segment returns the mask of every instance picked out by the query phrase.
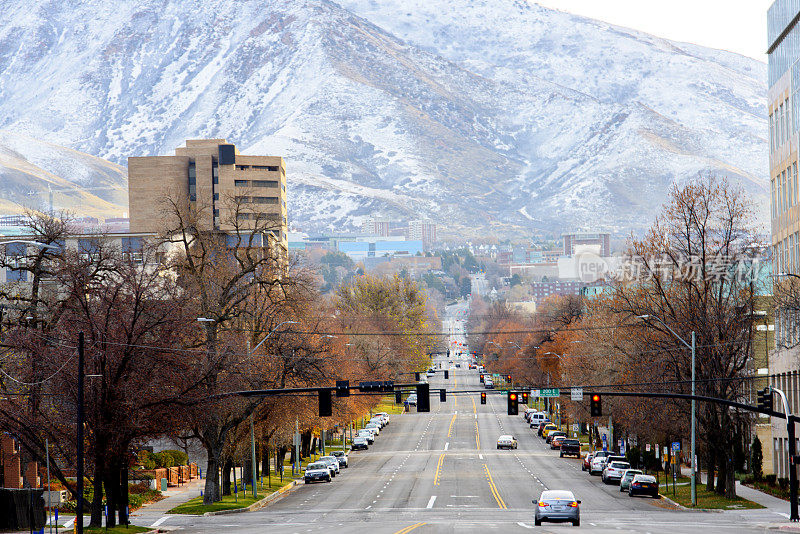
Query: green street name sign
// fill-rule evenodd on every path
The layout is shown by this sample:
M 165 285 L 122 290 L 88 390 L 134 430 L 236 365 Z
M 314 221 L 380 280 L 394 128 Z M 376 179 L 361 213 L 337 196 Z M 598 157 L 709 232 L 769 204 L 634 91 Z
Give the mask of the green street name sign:
M 539 392 L 539 396 L 542 397 L 559 397 L 560 395 L 560 389 L 558 388 L 548 388 L 546 389 L 540 389 Z

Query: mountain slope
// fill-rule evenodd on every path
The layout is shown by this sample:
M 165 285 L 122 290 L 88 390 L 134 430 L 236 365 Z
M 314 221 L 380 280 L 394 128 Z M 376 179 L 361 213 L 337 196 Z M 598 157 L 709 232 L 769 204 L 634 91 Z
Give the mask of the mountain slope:
M 308 231 L 354 227 L 364 215 L 433 218 L 452 231 L 477 236 L 489 231 L 521 238 L 529 229 L 562 230 L 581 224 L 629 229 L 647 225 L 670 184 L 706 171 L 731 177 L 764 205 L 766 194 L 766 123 L 762 106 L 765 72 L 763 64 L 727 53 L 676 43 L 518 1 L 371 0 L 315 1 L 162 0 L 62 3 L 37 0 L 26 6 L 9 0 L 0 2 L 8 19 L 0 30 L 0 127 L 124 164 L 128 155 L 169 154 L 187 138 L 226 137 L 246 153 L 283 155 L 288 161 L 290 221 Z

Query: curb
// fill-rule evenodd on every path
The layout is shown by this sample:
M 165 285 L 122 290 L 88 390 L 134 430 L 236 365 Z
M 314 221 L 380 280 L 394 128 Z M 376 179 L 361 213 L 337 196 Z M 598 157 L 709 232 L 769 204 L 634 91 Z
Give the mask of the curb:
M 209 516 L 226 515 L 240 513 L 244 513 L 257 510 L 276 500 L 281 498 L 299 484 L 296 480 L 292 480 L 292 482 L 283 487 L 260 500 L 247 507 L 235 509 L 210 512 L 205 512 L 202 516 Z
M 662 500 L 680 510 L 690 512 L 717 513 L 723 513 L 727 511 L 732 511 L 734 510 L 714 509 L 694 508 L 690 508 L 682 505 L 676 502 L 664 495 L 660 494 Z

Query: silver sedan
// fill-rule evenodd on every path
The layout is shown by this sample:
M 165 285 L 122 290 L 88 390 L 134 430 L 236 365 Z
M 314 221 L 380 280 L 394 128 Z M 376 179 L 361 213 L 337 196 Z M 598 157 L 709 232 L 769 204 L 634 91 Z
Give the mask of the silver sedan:
M 567 490 L 549 490 L 543 491 L 539 499 L 532 502 L 536 505 L 534 516 L 534 524 L 539 527 L 543 521 L 554 522 L 571 522 L 575 527 L 580 525 L 580 501 L 576 499 L 573 493 Z

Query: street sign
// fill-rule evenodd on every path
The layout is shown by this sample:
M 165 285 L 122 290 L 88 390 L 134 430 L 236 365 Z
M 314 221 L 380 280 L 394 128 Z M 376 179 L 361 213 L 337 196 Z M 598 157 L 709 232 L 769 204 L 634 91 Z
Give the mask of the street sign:
M 540 390 L 538 389 L 531 389 L 530 392 L 530 397 L 535 398 L 541 397 L 540 396 Z
M 625 455 L 626 453 L 626 441 L 622 440 L 620 442 L 620 451 L 622 455 Z
M 651 450 L 651 446 L 648 442 L 648 444 L 646 444 L 645 449 L 646 452 L 650 452 Z
M 560 389 L 558 388 L 546 388 L 544 389 L 540 389 L 539 392 L 539 396 L 542 397 L 559 397 L 560 395 Z
M 677 452 L 681 450 L 680 442 L 673 442 L 672 445 L 672 451 Z
M 582 401 L 583 399 L 583 388 L 571 388 L 571 400 L 574 401 Z
M 654 448 L 655 452 L 655 458 L 658 459 L 659 459 L 660 447 L 656 444 Z
M 603 451 L 607 451 L 608 449 L 607 441 L 607 437 L 604 433 L 602 436 L 602 443 Z
M 580 427 L 579 424 L 575 423 L 572 426 L 572 428 L 573 432 L 577 432 L 576 433 L 580 431 Z

